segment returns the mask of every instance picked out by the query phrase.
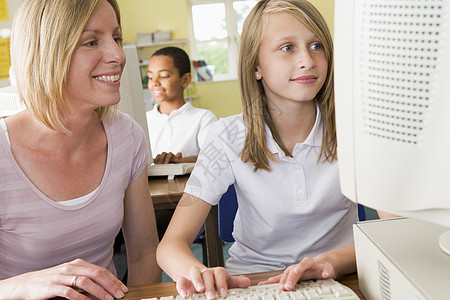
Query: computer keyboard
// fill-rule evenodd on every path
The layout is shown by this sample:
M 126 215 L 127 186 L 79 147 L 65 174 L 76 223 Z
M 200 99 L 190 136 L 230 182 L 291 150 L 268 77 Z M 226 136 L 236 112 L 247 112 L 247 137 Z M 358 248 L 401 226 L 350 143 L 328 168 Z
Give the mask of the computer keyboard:
M 217 296 L 217 299 L 236 300 L 327 300 L 331 299 L 348 300 L 359 300 L 360 298 L 348 287 L 332 279 L 327 279 L 325 280 L 315 280 L 303 281 L 297 284 L 295 288 L 291 291 L 280 291 L 277 284 L 261 285 L 257 285 L 246 288 L 241 288 L 229 289 L 226 297 L 222 298 Z M 166 297 L 141 299 L 144 300 L 182 300 L 183 298 L 179 294 L 177 297 L 170 296 Z M 206 300 L 204 293 L 199 293 L 189 297 L 192 300 Z
M 190 174 L 191 173 L 195 165 L 195 163 L 171 163 L 167 164 L 153 164 L 149 165 L 148 170 L 148 176 L 168 176 L 168 179 L 173 179 L 175 175 L 179 175 Z

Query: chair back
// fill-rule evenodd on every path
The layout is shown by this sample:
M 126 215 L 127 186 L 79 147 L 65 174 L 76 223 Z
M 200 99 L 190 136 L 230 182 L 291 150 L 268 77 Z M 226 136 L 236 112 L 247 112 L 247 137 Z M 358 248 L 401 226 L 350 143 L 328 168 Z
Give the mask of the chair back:
M 218 207 L 218 227 L 219 235 L 222 240 L 226 242 L 234 242 L 234 239 L 232 235 L 233 230 L 234 226 L 233 227 L 235 217 L 238 207 L 236 192 L 234 186 L 235 185 L 230 185 L 226 193 L 222 197 L 219 202 Z
M 358 204 L 358 213 L 359 221 L 366 221 L 366 215 L 364 206 L 360 204 Z
M 234 226 L 234 221 L 238 206 L 236 193 L 234 185 L 230 185 L 226 193 L 222 197 L 219 202 L 218 207 L 218 227 L 219 235 L 222 240 L 226 242 L 234 242 L 234 239 L 232 235 Z M 358 211 L 359 221 L 366 221 L 366 215 L 364 206 L 358 203 Z

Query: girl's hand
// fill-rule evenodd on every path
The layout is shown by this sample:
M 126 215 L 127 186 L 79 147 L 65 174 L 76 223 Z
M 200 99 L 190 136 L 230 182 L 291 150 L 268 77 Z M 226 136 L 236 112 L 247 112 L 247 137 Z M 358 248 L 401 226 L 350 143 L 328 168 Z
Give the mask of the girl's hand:
M 224 297 L 227 293 L 228 288 L 247 287 L 250 285 L 250 279 L 244 276 L 230 276 L 226 269 L 222 267 L 208 268 L 202 270 L 198 267 L 191 267 L 189 274 L 190 279 L 185 277 L 181 277 L 176 280 L 176 286 L 179 294 L 184 297 L 190 296 L 195 293 L 202 293 L 204 292 L 207 299 L 212 299 L 216 298 L 216 292 L 215 287 L 217 288 L 217 292 L 220 297 Z
M 314 258 L 307 258 L 309 257 L 303 259 L 300 263 L 288 267 L 282 274 L 272 277 L 271 277 L 266 280 L 259 283 L 260 284 L 268 284 L 279 283 L 279 289 L 285 291 L 289 291 L 293 289 L 296 283 L 300 280 L 320 279 L 335 278 L 335 269 L 333 265 L 329 262 L 322 259 L 318 257 Z
M 41 299 L 46 299 L 56 297 L 63 297 L 69 299 L 84 299 L 88 300 L 91 299 L 82 292 L 84 292 L 99 299 L 104 299 L 113 300 L 113 298 L 122 298 L 128 290 L 126 286 L 119 280 L 108 270 L 80 259 L 74 261 L 39 271 L 27 273 L 4 280 L 0 282 L 0 298 Z

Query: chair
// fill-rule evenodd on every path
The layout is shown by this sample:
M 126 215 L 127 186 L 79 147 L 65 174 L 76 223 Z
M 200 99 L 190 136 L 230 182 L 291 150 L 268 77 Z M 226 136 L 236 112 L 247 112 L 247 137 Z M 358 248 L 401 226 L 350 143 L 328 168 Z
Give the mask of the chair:
M 216 265 L 224 266 L 223 262 L 222 241 L 229 242 L 235 242 L 232 234 L 234 226 L 234 221 L 236 213 L 238 208 L 237 197 L 234 185 L 230 185 L 226 193 L 222 195 L 217 207 L 217 220 L 218 226 L 217 233 L 220 238 L 216 238 L 216 244 L 207 246 L 208 256 L 208 262 L 214 261 L 213 266 Z M 366 215 L 364 206 L 358 203 L 358 215 L 360 221 L 366 221 Z M 216 256 L 222 256 L 221 258 Z
M 366 219 L 366 214 L 364 206 L 360 204 L 358 204 L 358 211 L 359 221 L 365 221 Z
M 207 256 L 207 261 L 206 265 L 209 267 L 224 266 L 223 247 L 223 241 L 234 242 L 232 235 L 234 218 L 237 210 L 237 204 L 236 193 L 233 185 L 231 185 L 226 193 L 222 195 L 218 205 L 212 207 L 205 221 L 205 232 Z
M 234 239 L 232 235 L 233 230 L 234 226 L 234 221 L 238 206 L 236 193 L 234 185 L 230 185 L 226 193 L 222 197 L 219 202 L 218 207 L 218 225 L 219 235 L 222 240 L 226 242 L 234 242 Z
M 235 185 L 231 185 L 226 192 L 222 197 L 218 205 L 218 225 L 219 235 L 222 240 L 226 242 L 234 242 L 234 239 L 232 235 L 235 216 L 238 206 L 236 192 L 234 186 Z M 364 206 L 358 203 L 358 215 L 360 221 L 366 221 L 366 215 Z

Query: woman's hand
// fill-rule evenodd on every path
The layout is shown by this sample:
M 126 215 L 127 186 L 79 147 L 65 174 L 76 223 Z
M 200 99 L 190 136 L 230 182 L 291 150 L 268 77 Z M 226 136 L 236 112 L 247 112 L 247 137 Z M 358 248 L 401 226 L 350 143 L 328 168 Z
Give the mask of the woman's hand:
M 268 284 L 279 283 L 279 288 L 284 291 L 289 291 L 293 289 L 295 285 L 299 280 L 320 279 L 334 278 L 336 273 L 333 265 L 329 262 L 319 257 L 313 258 L 304 258 L 300 263 L 293 265 L 289 266 L 282 274 L 272 277 L 271 277 L 266 280 L 259 283 L 260 284 Z
M 128 291 L 127 287 L 108 270 L 80 259 L 74 261 L 39 271 L 22 274 L 2 281 L 0 281 L 0 298 L 41 299 L 46 299 L 56 297 L 63 297 L 69 299 L 91 299 L 82 292 L 87 293 L 99 299 L 111 300 L 124 297 L 124 293 Z
M 216 292 L 215 287 L 217 288 L 217 292 L 220 297 L 224 297 L 227 293 L 228 288 L 247 287 L 250 285 L 250 279 L 244 276 L 230 276 L 227 270 L 223 267 L 207 268 L 202 270 L 198 267 L 191 267 L 189 274 L 190 279 L 185 277 L 181 277 L 176 280 L 176 286 L 179 294 L 184 297 L 189 296 L 195 293 L 202 293 L 204 292 L 207 299 L 212 299 L 216 298 Z

